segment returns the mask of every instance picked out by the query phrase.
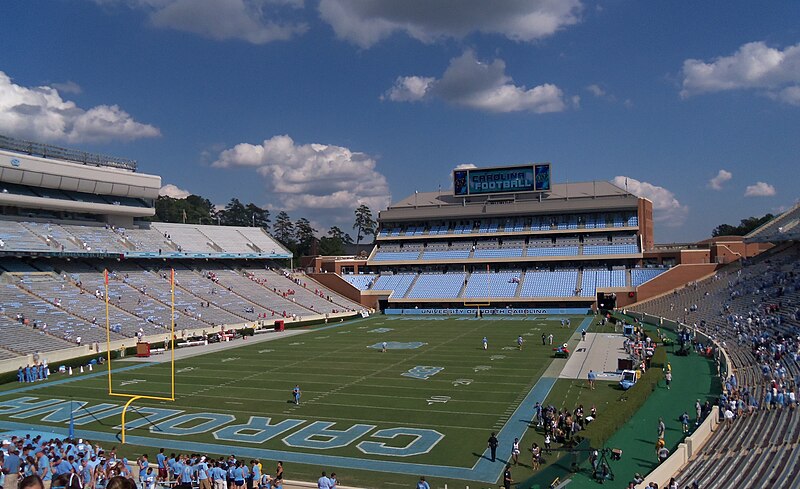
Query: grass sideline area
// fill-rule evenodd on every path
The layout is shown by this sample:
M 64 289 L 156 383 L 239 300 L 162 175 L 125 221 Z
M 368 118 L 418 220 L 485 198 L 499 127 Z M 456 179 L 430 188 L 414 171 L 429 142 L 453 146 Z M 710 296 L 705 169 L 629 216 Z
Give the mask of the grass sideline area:
M 267 468 L 282 458 L 289 479 L 315 481 L 320 470 L 336 470 L 343 485 L 367 487 L 413 486 L 420 474 L 433 467 L 443 475 L 427 475 L 432 487 L 456 486 L 472 480 L 495 483 L 503 465 L 481 458 L 490 432 L 523 434 L 528 424 L 519 423 L 520 405 L 542 400 L 556 379 L 543 378 L 553 360 L 552 345 L 541 345 L 541 334 L 554 334 L 554 345 L 577 340 L 576 328 L 592 316 L 571 316 L 572 328 L 560 328 L 561 317 L 456 318 L 380 316 L 370 319 L 310 328 L 304 334 L 253 344 L 244 339 L 239 347 L 176 361 L 176 402 L 137 400 L 138 411 L 129 412 L 129 443 L 119 450 L 130 459 L 147 452 L 152 458 L 160 445 L 168 452 L 201 452 L 261 459 Z M 69 400 L 84 404 L 75 414 L 76 434 L 109 447 L 116 445 L 121 399 L 107 396 L 107 379 L 102 369 L 84 377 L 56 375 L 46 382 L 29 386 L 5 385 L 0 391 L 0 427 L 66 433 Z M 114 361 L 114 391 L 163 396 L 169 390 L 169 365 Z M 399 450 L 436 434 L 442 437 L 422 453 L 398 456 Z M 290 390 L 298 383 L 303 393 L 299 407 L 290 402 Z M 511 442 L 501 437 L 500 458 L 506 457 Z M 254 442 L 263 433 L 275 433 L 264 442 Z M 521 351 L 515 344 L 519 334 L 526 340 Z M 383 340 L 390 345 L 386 354 L 379 350 Z M 481 339 L 487 336 L 489 351 L 483 351 Z M 188 414 L 183 423 L 175 424 L 172 420 Z M 36 402 L 43 403 L 41 409 L 29 409 Z M 328 446 L 339 439 L 347 442 L 337 446 Z M 27 404 L 14 410 L 13 406 L 21 401 Z

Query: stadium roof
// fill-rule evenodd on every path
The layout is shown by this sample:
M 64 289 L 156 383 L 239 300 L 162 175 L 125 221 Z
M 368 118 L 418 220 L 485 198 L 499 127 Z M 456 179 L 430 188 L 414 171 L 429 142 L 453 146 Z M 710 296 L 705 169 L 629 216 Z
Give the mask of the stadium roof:
M 417 192 L 389 206 L 387 210 L 381 212 L 379 216 L 381 221 L 420 219 L 484 217 L 521 215 L 535 213 L 554 213 L 584 211 L 610 211 L 636 208 L 639 200 L 635 195 L 607 181 L 589 181 L 572 183 L 554 184 L 551 191 L 538 193 L 499 194 L 467 197 L 456 197 L 449 191 L 427 192 Z
M 744 238 L 746 242 L 773 242 L 773 243 L 800 239 L 800 202 L 790 209 L 747 234 Z

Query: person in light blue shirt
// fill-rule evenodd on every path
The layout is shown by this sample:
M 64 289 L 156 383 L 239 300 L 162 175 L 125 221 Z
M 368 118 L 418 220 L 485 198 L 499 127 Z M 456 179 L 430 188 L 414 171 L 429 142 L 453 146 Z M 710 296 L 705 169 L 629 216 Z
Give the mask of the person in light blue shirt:
M 206 462 L 206 457 L 202 456 L 199 460 L 195 467 L 198 482 L 200 489 L 211 489 L 211 480 L 209 474 L 209 468 Z
M 186 465 L 183 467 L 181 475 L 181 486 L 188 488 L 192 488 L 192 477 L 194 470 L 192 466 L 190 465 L 188 459 Z
M 488 350 L 488 341 L 487 337 L 483 337 L 482 343 L 483 347 L 484 350 Z
M 338 482 L 338 480 L 336 477 L 336 473 L 332 472 L 329 478 L 329 485 L 330 489 L 335 489 Z
M 143 454 L 137 461 L 137 464 L 139 469 L 138 478 L 144 488 L 144 482 L 146 478 L 147 472 L 148 467 L 149 469 L 149 460 L 147 454 Z
M 23 383 L 25 380 L 25 375 L 24 371 L 22 367 L 19 367 L 17 374 L 18 380 L 19 383 Z
M 53 475 L 57 477 L 62 474 L 69 474 L 72 470 L 72 464 L 57 455 L 53 459 Z
M 161 448 L 158 453 L 156 458 L 158 470 L 156 482 L 163 482 L 167 480 L 167 468 L 166 457 L 164 454 L 164 448 Z
M 183 472 L 184 467 L 181 454 L 175 460 L 172 467 L 174 479 L 177 481 L 180 481 L 180 478 Z
M 44 453 L 41 450 L 37 452 L 37 467 L 38 465 L 37 475 L 43 480 L 45 485 L 44 489 L 49 489 L 53 477 L 52 470 L 50 466 L 50 461 Z
M 252 486 L 257 487 L 259 486 L 261 478 L 261 472 L 259 462 L 258 460 L 251 461 L 252 467 L 251 473 L 252 475 L 252 483 L 251 481 Z
M 93 467 L 89 465 L 88 461 L 85 458 L 81 463 L 81 470 L 80 472 L 83 483 L 83 487 L 88 489 L 92 487 L 92 483 L 94 480 L 94 472 Z
M 245 474 L 242 465 L 243 465 L 241 461 L 237 461 L 236 465 L 233 472 L 234 480 L 234 487 L 237 489 L 244 489 L 245 479 Z
M 330 482 L 325 471 L 323 471 L 320 478 L 319 478 L 317 482 L 318 486 L 318 489 L 330 489 Z

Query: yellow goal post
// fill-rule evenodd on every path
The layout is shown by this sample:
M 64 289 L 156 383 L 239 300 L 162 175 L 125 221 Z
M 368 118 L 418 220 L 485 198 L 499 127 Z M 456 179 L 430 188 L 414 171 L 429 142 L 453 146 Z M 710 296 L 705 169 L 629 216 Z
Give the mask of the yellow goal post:
M 169 341 L 165 343 L 164 348 L 169 350 L 171 355 L 170 364 L 170 396 L 157 396 L 146 394 L 137 394 L 113 392 L 113 374 L 111 349 L 109 305 L 109 274 L 107 269 L 104 270 L 106 326 L 107 339 L 108 389 L 108 395 L 114 397 L 121 397 L 129 399 L 124 406 L 121 415 L 121 443 L 125 444 L 126 440 L 126 414 L 128 409 L 133 402 L 137 400 L 144 399 L 164 401 L 175 401 L 175 346 L 174 342 L 175 334 L 175 273 L 174 269 L 170 269 L 171 318 L 170 322 L 171 324 Z

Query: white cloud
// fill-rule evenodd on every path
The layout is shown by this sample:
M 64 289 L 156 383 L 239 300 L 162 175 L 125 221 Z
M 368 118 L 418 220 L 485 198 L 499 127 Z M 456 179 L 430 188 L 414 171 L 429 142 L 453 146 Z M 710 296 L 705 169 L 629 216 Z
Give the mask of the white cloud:
M 82 93 L 82 88 L 76 82 L 72 81 L 67 81 L 63 83 L 51 83 L 52 87 L 63 93 L 79 94 Z
M 137 122 L 126 112 L 116 105 L 99 105 L 86 110 L 78 107 L 74 102 L 63 99 L 56 88 L 46 86 L 34 87 L 26 87 L 13 83 L 9 76 L 0 70 L 0 131 L 9 135 L 47 141 L 85 142 L 90 141 L 99 142 L 113 140 L 130 140 L 160 136 L 160 131 L 154 126 Z
M 173 184 L 166 184 L 160 188 L 159 192 L 159 196 L 163 196 L 170 197 L 176 199 L 184 199 L 191 195 L 191 192 L 180 188 Z
M 720 169 L 717 175 L 710 179 L 708 183 L 709 187 L 715 190 L 721 190 L 724 183 L 732 179 L 732 173 L 723 169 Z
M 292 12 L 303 7 L 303 0 L 94 0 L 101 4 L 123 4 L 149 12 L 149 22 L 155 27 L 172 29 L 192 33 L 215 40 L 237 39 L 254 44 L 263 44 L 274 41 L 288 40 L 304 33 L 308 28 L 307 23 L 291 20 Z
M 769 47 L 763 42 L 752 42 L 743 45 L 731 56 L 721 56 L 708 63 L 698 59 L 688 59 L 684 61 L 682 70 L 683 78 L 681 97 L 685 98 L 702 93 L 744 89 L 758 90 L 770 97 L 789 103 L 800 105 L 800 44 L 789 46 L 782 50 Z
M 327 219 L 338 225 L 352 225 L 354 209 L 363 203 L 369 206 L 375 214 L 389 205 L 391 199 L 386 177 L 376 170 L 376 160 L 366 154 L 352 151 L 345 147 L 315 143 L 298 145 L 287 135 L 271 137 L 259 145 L 242 143 L 221 152 L 212 166 L 219 168 L 248 167 L 255 169 L 264 179 L 269 208 L 284 210 L 296 217 L 314 218 L 318 220 Z
M 331 25 L 338 37 L 362 47 L 367 48 L 395 33 L 404 33 L 413 38 L 426 43 L 446 38 L 461 39 L 473 32 L 500 35 L 515 41 L 527 42 L 545 38 L 565 27 L 579 22 L 582 5 L 580 0 L 509 0 L 497 1 L 475 0 L 320 0 L 319 10 L 322 19 Z
M 408 76 L 406 77 L 398 77 L 393 86 L 380 98 L 398 102 L 412 102 L 422 100 L 427 93 L 431 85 L 436 79 L 432 77 Z
M 502 59 L 496 59 L 489 63 L 479 61 L 472 50 L 467 50 L 460 57 L 451 59 L 450 64 L 440 79 L 415 76 L 398 78 L 394 85 L 382 96 L 390 100 L 414 102 L 431 97 L 437 97 L 451 104 L 491 112 L 504 112 L 527 111 L 538 113 L 559 112 L 566 109 L 563 90 L 552 84 L 544 84 L 529 89 L 524 86 L 514 84 L 512 78 L 505 74 L 506 65 Z
M 586 89 L 596 97 L 603 97 L 606 95 L 606 91 L 598 85 L 596 84 L 592 84 L 586 87 Z
M 654 221 L 661 223 L 668 227 L 676 227 L 681 225 L 685 222 L 689 210 L 688 206 L 680 204 L 674 193 L 663 187 L 657 186 L 647 182 L 640 181 L 630 177 L 622 176 L 617 176 L 613 179 L 612 183 L 621 188 L 625 188 L 635 195 L 649 200 L 653 203 Z
M 747 186 L 744 195 L 746 197 L 767 197 L 776 195 L 776 191 L 775 187 L 767 183 L 759 181 L 753 185 Z
M 800 86 L 791 86 L 786 88 L 785 88 L 780 91 L 775 93 L 771 93 L 770 96 L 788 104 L 800 106 Z

